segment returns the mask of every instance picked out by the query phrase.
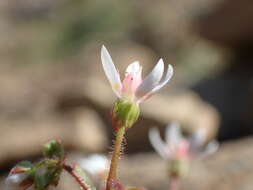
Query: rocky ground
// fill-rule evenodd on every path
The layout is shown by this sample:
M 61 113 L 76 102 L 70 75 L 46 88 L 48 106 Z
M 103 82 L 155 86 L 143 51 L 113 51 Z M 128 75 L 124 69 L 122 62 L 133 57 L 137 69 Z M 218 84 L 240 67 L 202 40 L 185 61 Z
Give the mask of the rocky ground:
M 245 139 L 233 142 L 229 142 L 222 144 L 218 152 L 208 157 L 198 160 L 193 160 L 191 167 L 191 173 L 182 180 L 181 187 L 182 190 L 214 190 L 212 189 L 221 190 L 236 190 L 240 189 L 245 190 L 250 190 L 253 184 L 252 180 L 253 174 L 253 163 L 252 159 L 253 155 L 253 151 L 249 147 L 253 146 L 253 139 L 250 138 Z M 126 155 L 120 160 L 120 178 L 123 184 L 130 186 L 143 186 L 150 190 L 164 190 L 168 189 L 168 179 L 166 175 L 166 163 L 156 153 L 138 153 L 140 154 Z M 73 180 L 65 173 L 62 176 L 60 185 L 57 189 L 65 190 L 70 189 L 79 189 Z M 68 157 L 71 160 L 77 160 L 85 156 L 84 154 L 76 153 L 69 153 Z M 1 181 L 0 189 L 4 189 L 3 181 Z M 2 174 L 2 180 L 5 178 Z

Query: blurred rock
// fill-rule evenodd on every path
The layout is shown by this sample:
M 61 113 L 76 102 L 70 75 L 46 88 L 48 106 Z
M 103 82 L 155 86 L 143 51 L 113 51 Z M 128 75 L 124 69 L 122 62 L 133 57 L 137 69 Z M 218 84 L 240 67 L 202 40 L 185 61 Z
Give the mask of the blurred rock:
M 253 26 L 252 22 L 253 12 L 253 2 L 249 0 L 239 0 L 241 1 L 233 0 L 224 0 L 217 6 L 211 11 L 211 10 L 206 14 L 200 18 L 198 23 L 200 34 L 203 37 L 218 43 L 223 44 L 234 47 L 239 47 L 243 45 L 247 45 L 253 42 Z
M 37 119 L 29 119 L 25 120 L 20 119 L 16 119 L 12 121 L 0 121 L 1 125 L 1 131 L 3 131 L 0 135 L 1 142 L 0 145 L 0 152 L 5 153 L 0 155 L 0 168 L 5 163 L 9 163 L 16 160 L 20 160 L 23 158 L 39 155 L 41 152 L 41 148 L 43 144 L 50 140 L 54 139 L 58 139 L 62 141 L 66 148 L 69 148 L 81 150 L 85 152 L 99 152 L 104 151 L 108 144 L 104 126 L 99 118 L 95 112 L 88 109 L 79 110 L 71 115 L 58 117 L 55 116 L 50 118 L 49 117 Z
M 198 189 L 213 190 L 213 189 L 220 190 L 224 190 L 251 189 L 253 184 L 252 180 L 253 174 L 253 161 L 249 158 L 253 157 L 253 151 L 248 148 L 253 145 L 253 139 L 249 138 L 244 140 L 223 144 L 217 153 L 203 160 L 195 161 L 192 165 L 190 174 L 184 179 L 181 190 L 194 190 Z M 168 180 L 166 177 L 166 169 L 164 161 L 156 155 L 150 154 L 142 154 L 123 159 L 121 166 L 121 179 L 124 184 L 139 186 L 144 186 L 151 190 L 154 189 L 158 189 L 163 190 L 168 189 Z
M 155 54 L 152 50 L 146 47 L 131 41 L 125 41 L 121 44 L 104 44 L 108 50 L 110 54 L 115 65 L 122 76 L 124 76 L 125 68 L 131 63 L 135 61 L 139 61 L 143 65 L 145 65 L 145 72 L 151 70 L 153 66 L 157 63 L 158 59 Z M 104 73 L 103 68 L 99 66 L 101 61 L 100 54 L 102 44 L 97 42 L 93 42 L 84 45 L 82 49 L 82 54 L 71 58 L 70 60 L 66 59 L 65 61 L 68 62 L 85 63 L 86 67 L 91 71 L 85 74 L 92 77 L 95 76 L 100 79 L 104 80 Z
M 78 109 L 76 114 L 74 111 L 74 118 L 75 134 L 73 140 L 75 142 L 75 146 L 79 149 L 83 151 L 87 151 L 98 152 L 103 151 L 107 148 L 108 144 L 108 141 L 106 129 L 101 119 L 96 112 L 93 111 L 89 109 Z
M 220 190 L 236 190 L 240 189 L 247 190 L 251 189 L 253 184 L 252 180 L 253 174 L 253 162 L 251 158 L 253 157 L 253 150 L 248 148 L 253 145 L 253 137 L 241 140 L 222 144 L 219 150 L 214 154 L 201 160 L 196 160 L 192 162 L 189 175 L 184 178 L 181 185 L 181 190 L 194 190 L 198 189 L 213 190 L 213 189 Z M 166 162 L 155 153 L 141 153 L 139 154 L 130 156 L 124 155 L 123 159 L 120 160 L 119 178 L 122 183 L 127 186 L 134 186 L 145 187 L 150 190 L 164 190 L 168 189 L 169 181 L 166 174 Z M 61 178 L 60 183 L 57 189 L 65 190 L 72 189 L 78 189 L 79 187 L 75 181 L 64 172 Z M 86 156 L 82 154 L 74 154 L 67 156 L 73 161 Z M 0 187 L 3 187 L 3 182 L 0 182 Z
M 252 98 L 253 94 L 252 76 L 253 70 L 252 63 L 251 65 L 253 59 L 249 57 L 247 58 L 238 57 L 235 61 L 224 73 L 219 75 L 214 78 L 207 80 L 201 82 L 194 86 L 193 90 L 200 95 L 203 100 L 209 103 L 217 109 L 220 114 L 221 122 L 220 129 L 218 135 L 220 140 L 224 140 L 238 138 L 252 134 L 253 134 L 253 121 L 252 116 L 253 102 Z
M 252 22 L 253 10 L 253 1 L 247 0 L 238 1 L 234 0 L 223 0 L 218 4 L 200 17 L 196 24 L 200 34 L 204 38 L 218 45 L 223 45 L 229 50 L 231 55 L 230 59 L 224 62 L 227 65 L 222 72 L 217 75 L 204 80 L 194 85 L 193 90 L 199 94 L 203 100 L 209 103 L 217 109 L 221 117 L 221 126 L 218 135 L 220 140 L 234 139 L 253 134 L 253 120 L 252 118 L 253 102 L 252 98 L 253 94 L 253 87 L 252 83 L 253 79 L 253 67 L 252 63 L 253 59 L 253 26 Z
M 49 11 L 57 5 L 59 1 L 52 1 L 54 2 L 47 0 L 35 0 L 33 1 L 29 0 L 25 0 L 21 2 L 16 0 L 10 0 L 7 7 L 6 5 L 6 7 L 10 15 L 15 17 L 16 19 L 20 19 L 20 18 L 24 19 L 38 17 L 44 16 L 49 13 Z
M 198 39 L 194 32 L 192 23 L 197 15 L 201 14 L 206 11 L 206 8 L 213 7 L 220 0 L 183 0 L 179 1 L 175 0 L 165 1 L 158 1 L 154 4 L 152 0 L 145 0 L 143 1 L 138 1 L 134 3 L 135 9 L 135 18 L 137 22 L 133 30 L 133 36 L 136 41 L 151 47 L 157 52 L 161 55 L 170 57 L 175 58 L 181 54 L 188 45 L 192 47 Z

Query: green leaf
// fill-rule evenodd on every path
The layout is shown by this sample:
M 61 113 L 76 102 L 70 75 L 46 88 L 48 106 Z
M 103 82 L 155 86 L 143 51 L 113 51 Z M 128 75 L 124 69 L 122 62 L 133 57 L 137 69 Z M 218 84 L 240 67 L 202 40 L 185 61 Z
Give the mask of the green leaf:
M 10 173 L 19 173 L 30 172 L 32 170 L 33 166 L 33 164 L 31 162 L 27 161 L 22 161 L 20 162 L 12 169 Z
M 42 175 L 35 175 L 34 181 L 35 183 L 35 189 L 38 190 L 42 190 L 46 189 L 46 187 L 48 183 L 48 178 L 46 176 Z
M 18 163 L 18 165 L 24 168 L 29 168 L 29 169 L 33 167 L 33 164 L 29 161 L 22 161 Z

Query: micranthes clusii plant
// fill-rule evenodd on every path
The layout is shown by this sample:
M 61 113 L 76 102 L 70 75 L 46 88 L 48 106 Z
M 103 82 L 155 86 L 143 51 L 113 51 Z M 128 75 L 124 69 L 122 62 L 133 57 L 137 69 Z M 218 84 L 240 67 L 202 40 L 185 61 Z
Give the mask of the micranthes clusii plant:
M 116 138 L 113 149 L 112 157 L 108 176 L 106 186 L 106 190 L 112 190 L 111 184 L 117 182 L 117 169 L 119 157 L 120 157 L 122 144 L 126 130 L 131 128 L 138 118 L 140 113 L 139 104 L 145 100 L 165 85 L 171 78 L 173 74 L 173 69 L 171 65 L 168 65 L 166 74 L 164 74 L 164 63 L 162 59 L 160 59 L 149 75 L 142 80 L 142 67 L 138 61 L 133 62 L 127 67 L 125 72 L 125 76 L 122 82 L 121 81 L 119 73 L 115 67 L 111 57 L 105 46 L 102 46 L 101 53 L 101 59 L 104 71 L 109 81 L 114 92 L 118 98 L 115 103 L 112 112 L 112 116 L 113 126 L 115 130 L 115 134 Z
M 177 190 L 179 187 L 179 180 L 186 175 L 189 171 L 189 161 L 193 159 L 198 159 L 206 156 L 213 153 L 217 150 L 219 145 L 217 141 L 214 140 L 210 142 L 205 146 L 207 136 L 206 135 L 206 130 L 203 128 L 197 129 L 192 135 L 187 138 L 183 136 L 179 124 L 175 122 L 171 123 L 173 124 L 167 126 L 165 132 L 165 141 L 162 140 L 160 136 L 157 128 L 152 128 L 149 132 L 149 136 L 150 142 L 156 151 L 163 159 L 167 161 L 168 167 L 168 175 L 170 179 L 170 190 Z
M 166 74 L 164 74 L 164 64 L 161 58 L 149 75 L 143 80 L 141 76 L 142 68 L 137 61 L 131 64 L 127 67 L 124 80 L 121 82 L 119 74 L 116 69 L 108 52 L 104 46 L 101 48 L 101 58 L 103 67 L 107 77 L 111 83 L 113 91 L 115 92 L 118 98 L 115 103 L 113 108 L 112 115 L 113 126 L 116 134 L 116 138 L 105 189 L 108 190 L 125 190 L 125 188 L 117 181 L 117 167 L 124 135 L 127 129 L 131 128 L 134 123 L 139 118 L 139 104 L 145 100 L 165 85 L 169 81 L 173 74 L 173 70 L 171 65 L 169 65 Z M 79 184 L 83 190 L 96 190 L 95 186 L 93 185 L 83 169 L 78 164 L 68 164 L 65 156 L 63 147 L 59 141 L 52 140 L 43 146 L 43 152 L 44 158 L 39 161 L 34 163 L 27 161 L 23 161 L 16 165 L 10 172 L 6 180 L 7 188 L 6 190 L 47 190 L 51 186 L 57 186 L 62 172 L 65 171 L 71 175 Z M 86 160 L 86 163 L 81 163 L 90 174 L 98 172 L 102 167 L 103 173 L 105 169 L 104 161 L 101 166 L 94 166 L 94 160 Z M 129 188 L 127 190 L 140 190 L 143 188 Z M 91 167 L 87 167 L 87 161 Z

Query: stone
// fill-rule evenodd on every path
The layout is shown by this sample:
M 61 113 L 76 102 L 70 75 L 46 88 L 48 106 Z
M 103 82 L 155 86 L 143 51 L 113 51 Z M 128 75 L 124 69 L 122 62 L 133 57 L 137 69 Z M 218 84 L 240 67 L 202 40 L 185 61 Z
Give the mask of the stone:
M 104 151 L 108 144 L 107 137 L 104 126 L 101 120 L 94 111 L 88 109 L 84 109 L 70 115 L 57 118 L 42 118 L 39 120 L 30 120 L 0 121 L 1 125 L 1 130 L 4 132 L 0 134 L 1 143 L 0 146 L 0 152 L 4 152 L 6 154 L 0 154 L 0 167 L 6 163 L 7 164 L 17 160 L 21 160 L 32 156 L 41 155 L 41 151 L 42 145 L 48 141 L 53 139 L 57 139 L 61 140 L 66 148 L 67 149 L 69 148 L 81 150 L 85 152 L 99 152 Z
M 74 113 L 74 120 L 75 134 L 73 139 L 77 148 L 82 151 L 96 152 L 100 152 L 105 150 L 109 144 L 108 141 L 106 129 L 104 125 L 104 124 L 99 116 L 96 112 L 89 109 L 79 109 L 75 115 Z
M 191 162 L 190 173 L 182 179 L 180 189 L 185 190 L 194 190 L 198 189 L 213 190 L 213 189 L 220 190 L 234 190 L 241 189 L 250 190 L 253 184 L 252 180 L 253 176 L 253 162 L 251 158 L 253 157 L 253 150 L 248 148 L 253 145 L 253 137 L 232 142 L 227 142 L 222 144 L 217 152 L 207 157 L 195 160 Z M 131 155 L 124 155 L 119 164 L 119 181 L 126 186 L 132 186 L 145 187 L 150 190 L 155 189 L 164 190 L 168 189 L 169 181 L 166 172 L 166 162 L 155 153 L 142 153 Z M 78 186 L 75 181 L 64 172 L 61 178 L 59 186 L 55 189 L 67 190 L 68 189 L 78 189 Z M 69 155 L 69 160 L 74 162 L 81 158 L 85 157 L 85 154 L 75 153 L 74 152 Z M 3 181 L 4 177 L 2 175 L 0 183 L 0 187 L 3 187 Z
M 184 190 L 192 190 L 201 189 L 210 190 L 214 189 L 219 190 L 232 190 L 243 189 L 247 190 L 251 188 L 253 184 L 252 180 L 253 174 L 253 162 L 251 158 L 253 157 L 253 151 L 249 148 L 253 143 L 253 139 L 251 136 L 250 138 L 222 144 L 218 152 L 203 159 L 199 160 L 194 160 L 191 165 L 191 173 L 182 180 L 181 189 Z M 143 186 L 150 190 L 154 189 L 167 190 L 169 181 L 166 175 L 165 161 L 157 155 L 149 153 L 145 154 L 133 155 L 122 160 L 121 165 L 121 174 L 120 178 L 123 184 L 127 184 L 131 186 Z
M 231 47 L 239 47 L 243 45 L 248 45 L 253 42 L 253 25 L 251 19 L 253 15 L 253 2 L 249 0 L 239 0 L 241 1 L 233 0 L 224 0 L 212 9 L 208 11 L 209 12 L 200 18 L 197 23 L 197 27 L 199 28 L 199 32 L 201 36 L 211 41 Z

